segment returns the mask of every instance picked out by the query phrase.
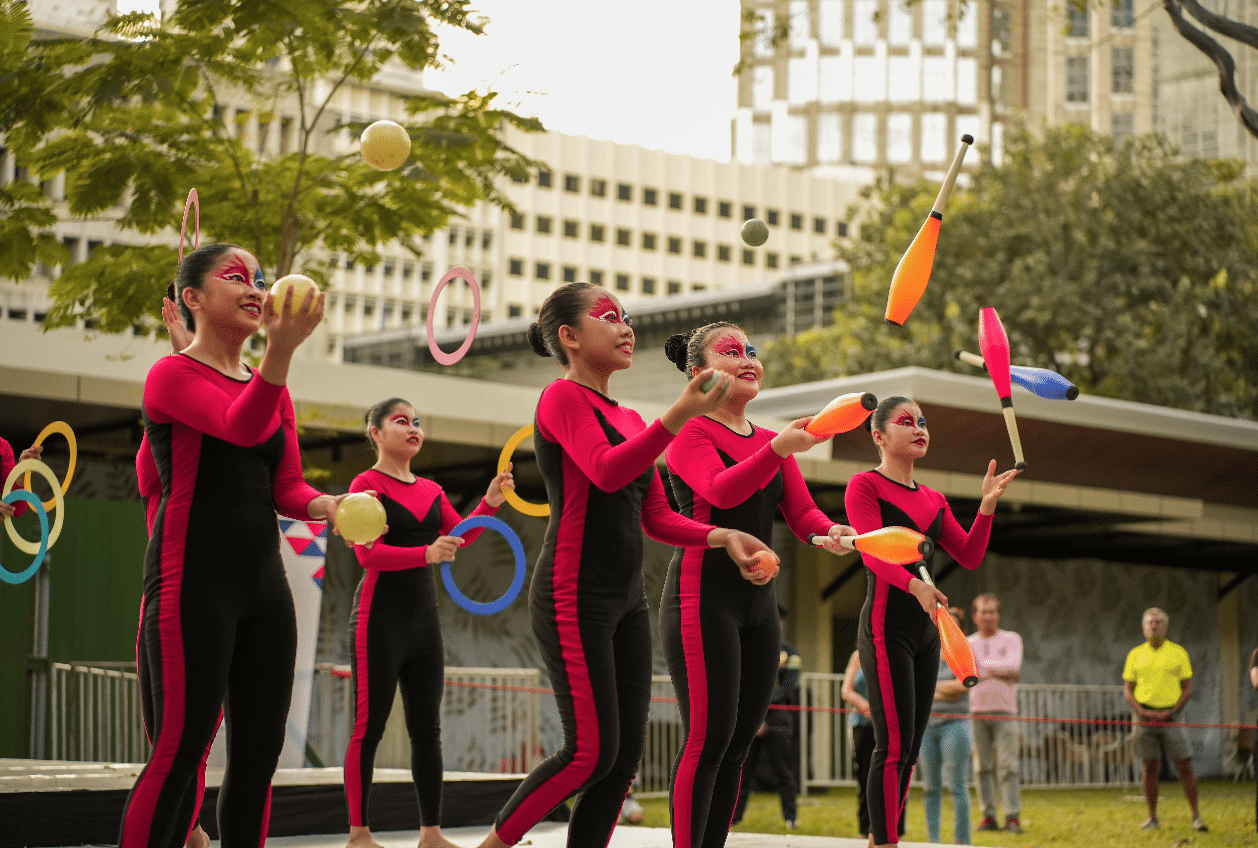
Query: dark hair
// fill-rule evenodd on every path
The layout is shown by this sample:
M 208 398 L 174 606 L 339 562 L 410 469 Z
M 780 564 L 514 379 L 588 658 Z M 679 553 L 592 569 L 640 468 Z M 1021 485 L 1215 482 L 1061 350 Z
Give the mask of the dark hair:
M 378 446 L 371 434 L 371 428 L 381 428 L 385 419 L 396 407 L 403 405 L 414 406 L 409 401 L 395 396 L 377 403 L 367 410 L 364 417 L 367 439 L 373 450 L 379 452 Z
M 665 354 L 676 366 L 681 371 L 689 376 L 690 368 L 707 366 L 704 350 L 709 336 L 718 329 L 731 328 L 746 333 L 737 325 L 731 322 L 717 321 L 700 327 L 683 334 L 674 334 L 665 341 Z
M 183 291 L 188 288 L 200 290 L 207 274 L 227 251 L 238 246 L 228 243 L 213 243 L 197 249 L 185 257 L 179 267 L 174 282 L 168 286 L 167 293 L 175 303 L 186 327 L 191 331 L 195 331 L 194 317 L 182 298 Z
M 588 282 L 575 282 L 559 287 L 549 295 L 542 305 L 537 320 L 529 326 L 527 335 L 529 342 L 535 353 L 542 356 L 554 356 L 562 366 L 568 366 L 568 357 L 559 340 L 559 327 L 575 325 L 587 309 L 586 293 L 590 290 L 601 288 Z
M 865 425 L 867 430 L 884 432 L 892 412 L 898 407 L 906 403 L 913 403 L 912 399 L 903 396 L 893 395 L 880 401 L 874 411 L 866 420 Z

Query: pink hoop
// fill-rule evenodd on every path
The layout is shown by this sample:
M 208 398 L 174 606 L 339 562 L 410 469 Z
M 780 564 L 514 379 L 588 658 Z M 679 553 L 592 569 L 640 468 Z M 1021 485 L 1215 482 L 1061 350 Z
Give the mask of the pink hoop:
M 186 199 L 181 230 L 181 235 L 178 256 L 178 262 L 181 266 L 185 239 L 189 208 L 195 208 L 194 223 L 194 252 L 199 246 L 199 198 L 196 188 L 191 188 Z
M 445 274 L 434 289 L 429 306 L 427 318 L 427 338 L 429 350 L 437 362 L 444 365 L 452 365 L 460 361 L 470 349 L 478 327 L 481 313 L 480 288 L 472 272 L 463 266 L 456 266 Z M 434 338 L 434 318 L 438 297 L 445 286 L 456 277 L 466 280 L 471 287 L 474 303 L 471 326 L 467 337 L 459 348 L 450 355 L 439 349 Z

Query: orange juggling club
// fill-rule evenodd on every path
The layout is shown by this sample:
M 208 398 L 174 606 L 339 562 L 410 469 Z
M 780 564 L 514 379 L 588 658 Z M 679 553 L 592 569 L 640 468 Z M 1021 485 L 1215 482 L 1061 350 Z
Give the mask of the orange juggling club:
M 939 631 L 941 646 L 941 655 L 958 680 L 968 688 L 977 684 L 978 678 L 976 660 L 971 646 L 950 613 L 938 602 L 934 617 Z M 924 564 L 919 569 L 921 579 L 929 585 L 935 586 Z
M 1022 450 L 1011 398 L 1010 346 L 1006 332 L 994 308 L 986 306 L 980 310 L 978 333 L 980 352 L 1000 399 L 1002 408 L 1014 455 L 1016 469 L 1023 470 L 1027 467 Z
M 805 426 L 806 431 L 819 438 L 828 438 L 838 433 L 850 431 L 861 425 L 877 406 L 878 400 L 873 394 L 867 392 L 844 394 L 834 399 Z
M 933 541 L 922 534 L 909 528 L 897 526 L 890 526 L 855 536 L 839 537 L 839 544 L 849 549 L 856 549 L 888 562 L 903 564 L 915 562 L 929 557 L 933 551 Z M 813 535 L 809 541 L 816 546 L 825 537 Z
M 889 324 L 903 325 L 925 291 L 932 271 L 943 212 L 952 190 L 966 152 L 973 141 L 973 137 L 968 134 L 962 136 L 961 143 L 942 185 L 930 214 L 898 264 L 891 281 L 885 318 Z

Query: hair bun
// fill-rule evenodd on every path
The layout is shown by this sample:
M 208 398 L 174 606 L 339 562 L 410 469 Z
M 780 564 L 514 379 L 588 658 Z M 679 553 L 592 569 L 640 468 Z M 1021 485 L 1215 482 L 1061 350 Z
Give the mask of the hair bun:
M 685 373 L 686 369 L 687 353 L 689 334 L 674 334 L 667 339 L 664 346 L 664 352 L 668 359 L 675 364 L 679 371 Z
M 536 354 L 547 357 L 552 355 L 550 351 L 546 347 L 539 324 L 535 321 L 528 326 L 527 337 L 531 347 Z

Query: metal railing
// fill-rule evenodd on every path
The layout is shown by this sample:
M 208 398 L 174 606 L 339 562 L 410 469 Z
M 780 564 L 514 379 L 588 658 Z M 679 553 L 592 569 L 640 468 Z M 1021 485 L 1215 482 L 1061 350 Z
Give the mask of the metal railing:
M 90 762 L 146 762 L 151 749 L 143 724 L 137 675 L 134 662 L 84 662 L 62 663 L 47 663 L 48 681 L 48 698 L 47 759 Z

